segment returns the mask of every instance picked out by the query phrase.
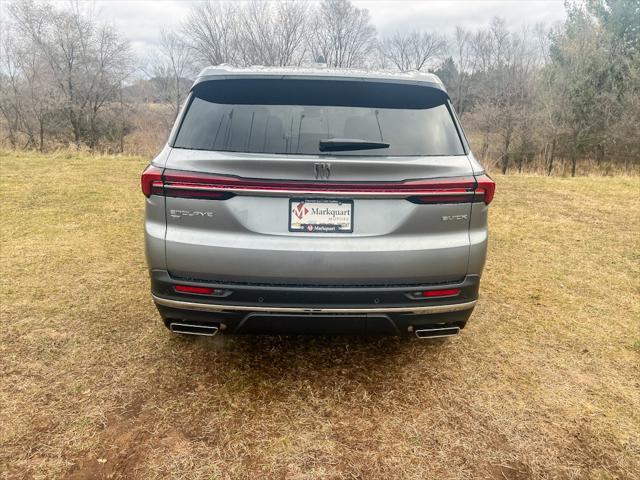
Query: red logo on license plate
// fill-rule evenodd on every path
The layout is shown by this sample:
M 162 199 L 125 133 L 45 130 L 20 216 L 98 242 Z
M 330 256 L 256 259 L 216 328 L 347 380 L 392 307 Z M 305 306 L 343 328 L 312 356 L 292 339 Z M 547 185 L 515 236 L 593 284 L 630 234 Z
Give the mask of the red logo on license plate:
M 294 212 L 295 216 L 299 219 L 302 219 L 309 211 L 303 202 L 301 202 L 295 207 Z

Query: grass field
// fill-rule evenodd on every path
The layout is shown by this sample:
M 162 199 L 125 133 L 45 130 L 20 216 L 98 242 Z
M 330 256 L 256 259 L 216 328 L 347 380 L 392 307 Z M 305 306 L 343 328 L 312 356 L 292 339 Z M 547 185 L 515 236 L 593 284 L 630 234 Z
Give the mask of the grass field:
M 305 338 L 253 337 L 185 339 L 170 335 L 162 325 L 149 296 L 142 237 L 143 198 L 137 183 L 145 161 L 137 158 L 15 154 L 0 154 L 1 261 L 0 266 L 0 478 L 135 478 L 438 479 L 483 478 L 640 479 L 640 178 L 591 178 L 497 177 L 497 195 L 492 205 L 490 251 L 478 306 L 462 336 L 442 344 L 387 338 Z

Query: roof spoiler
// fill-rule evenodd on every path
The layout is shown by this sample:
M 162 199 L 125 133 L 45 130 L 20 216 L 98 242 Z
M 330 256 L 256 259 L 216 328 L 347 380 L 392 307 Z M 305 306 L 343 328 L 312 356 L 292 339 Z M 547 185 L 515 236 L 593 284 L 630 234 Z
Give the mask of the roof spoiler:
M 434 74 L 415 71 L 407 72 L 377 71 L 370 71 L 318 68 L 287 68 L 261 67 L 241 69 L 221 65 L 216 67 L 208 67 L 203 69 L 193 84 L 192 88 L 201 83 L 214 80 L 235 79 L 269 79 L 347 81 L 400 84 L 428 87 L 442 91 L 449 98 L 448 94 L 441 80 Z

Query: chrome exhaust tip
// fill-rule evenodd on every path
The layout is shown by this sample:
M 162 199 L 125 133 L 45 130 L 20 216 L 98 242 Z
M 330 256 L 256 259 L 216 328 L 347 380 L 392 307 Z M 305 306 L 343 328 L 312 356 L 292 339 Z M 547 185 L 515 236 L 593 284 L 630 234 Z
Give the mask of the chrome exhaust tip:
M 215 336 L 219 331 L 219 326 L 203 325 L 199 324 L 177 323 L 172 322 L 169 325 L 171 332 L 176 333 L 188 335 L 211 336 Z
M 433 328 L 419 329 L 415 330 L 415 334 L 417 338 L 424 339 L 438 338 L 449 337 L 458 335 L 460 331 L 460 327 L 445 327 L 441 328 Z

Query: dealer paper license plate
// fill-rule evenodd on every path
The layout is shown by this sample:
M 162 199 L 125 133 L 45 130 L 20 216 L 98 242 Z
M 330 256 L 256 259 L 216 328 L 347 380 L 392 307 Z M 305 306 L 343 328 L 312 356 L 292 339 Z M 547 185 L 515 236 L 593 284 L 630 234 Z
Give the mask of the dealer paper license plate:
M 301 232 L 324 233 L 330 232 L 337 233 L 349 233 L 353 232 L 353 200 L 305 199 L 299 199 L 290 199 L 289 204 L 289 231 L 294 232 Z

